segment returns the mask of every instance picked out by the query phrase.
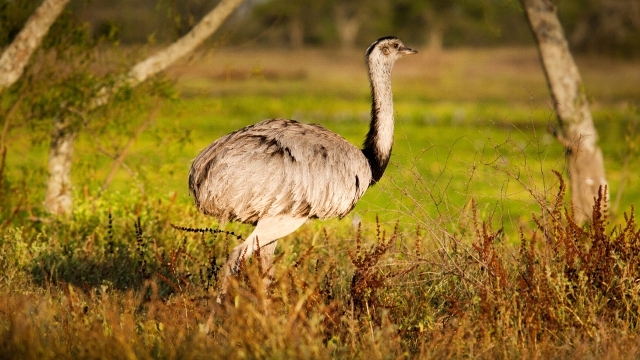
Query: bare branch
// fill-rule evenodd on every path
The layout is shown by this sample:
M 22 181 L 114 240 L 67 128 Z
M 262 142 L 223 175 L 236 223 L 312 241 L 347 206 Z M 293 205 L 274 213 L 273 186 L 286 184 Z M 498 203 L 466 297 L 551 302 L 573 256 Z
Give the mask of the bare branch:
M 23 28 L 8 48 L 4 52 L 0 58 L 0 92 L 14 84 L 22 75 L 26 66 L 34 51 L 38 48 L 44 37 L 48 32 L 50 27 L 59 16 L 67 4 L 71 0 L 45 0 L 28 20 Z
M 119 153 L 114 158 L 114 162 L 110 170 L 101 187 L 103 191 L 107 189 L 110 184 L 115 176 L 116 173 L 120 166 L 124 165 L 124 161 L 129 154 L 129 151 L 135 142 L 142 134 L 156 119 L 159 109 L 157 105 L 149 116 L 147 120 L 142 124 L 138 128 L 135 132 L 129 139 L 125 145 Z
M 200 22 L 188 33 L 161 51 L 136 64 L 128 73 L 115 83 L 112 88 L 103 88 L 91 103 L 90 109 L 101 106 L 107 103 L 111 95 L 124 85 L 135 86 L 149 78 L 163 71 L 175 62 L 187 54 L 191 52 L 216 31 L 233 11 L 239 6 L 242 0 L 222 0 L 214 9 L 204 16 Z

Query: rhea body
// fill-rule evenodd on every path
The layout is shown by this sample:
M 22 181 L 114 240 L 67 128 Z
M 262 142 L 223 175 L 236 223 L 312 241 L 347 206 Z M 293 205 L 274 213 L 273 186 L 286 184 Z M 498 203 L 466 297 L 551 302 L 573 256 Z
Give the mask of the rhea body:
M 325 219 L 337 217 L 341 218 L 349 213 L 368 188 L 381 178 L 389 162 L 393 142 L 394 122 L 393 100 L 391 88 L 391 70 L 396 60 L 404 55 L 417 53 L 394 37 L 384 37 L 375 42 L 366 50 L 366 60 L 371 89 L 372 102 L 370 127 L 361 150 L 339 135 L 319 125 L 306 124 L 286 119 L 270 119 L 241 129 L 220 138 L 203 150 L 193 161 L 189 175 L 189 188 L 199 211 L 224 221 L 237 221 L 256 225 L 255 229 L 241 244 L 234 248 L 223 268 L 222 293 L 226 292 L 226 277 L 236 271 L 241 257 L 248 257 L 259 247 L 263 269 L 270 269 L 273 255 L 278 239 L 291 233 L 311 218 Z

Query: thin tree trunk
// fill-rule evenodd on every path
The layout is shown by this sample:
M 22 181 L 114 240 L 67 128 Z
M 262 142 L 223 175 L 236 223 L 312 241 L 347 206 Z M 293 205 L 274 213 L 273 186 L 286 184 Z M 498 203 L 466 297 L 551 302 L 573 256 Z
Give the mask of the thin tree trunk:
M 574 207 L 574 218 L 579 224 L 591 218 L 594 200 L 597 196 L 599 187 L 607 187 L 602 151 L 597 145 L 598 135 L 594 126 L 589 106 L 578 69 L 569 50 L 568 44 L 558 18 L 556 6 L 552 0 L 521 0 L 529 23 L 537 43 L 540 57 L 555 105 L 556 113 L 561 131 L 556 135 L 567 149 L 567 161 L 570 180 L 571 199 Z
M 303 47 L 304 43 L 304 30 L 302 20 L 299 11 L 293 14 L 289 24 L 289 36 L 290 46 L 294 49 L 299 49 Z
M 361 24 L 361 19 L 358 13 L 349 15 L 346 4 L 340 4 L 335 7 L 334 17 L 340 40 L 343 49 L 353 49 Z
M 429 33 L 429 41 L 427 51 L 437 54 L 441 53 L 443 48 L 443 37 L 444 37 L 442 28 L 438 27 L 433 27 Z
M 47 182 L 47 186 L 44 205 L 47 211 L 54 214 L 61 214 L 68 213 L 71 209 L 72 203 L 71 180 L 70 178 L 74 143 L 77 133 L 65 120 L 65 116 L 61 114 L 55 121 L 54 128 L 51 135 L 48 163 L 49 177 Z
M 126 85 L 133 87 L 164 70 L 176 61 L 191 52 L 207 38 L 212 35 L 240 4 L 243 0 L 222 0 L 213 10 L 203 17 L 201 21 L 188 33 L 164 49 L 137 64 L 111 88 L 102 88 L 90 102 L 84 111 L 88 112 L 107 103 L 112 95 L 120 88 Z M 70 174 L 71 170 L 74 140 L 79 130 L 74 127 L 66 125 L 64 118 L 56 121 L 52 135 L 49 156 L 49 168 L 50 174 L 47 184 L 45 207 L 48 212 L 55 214 L 64 214 L 71 212 L 72 200 Z
M 48 32 L 50 27 L 61 13 L 64 8 L 70 0 L 45 0 L 28 20 L 25 25 L 13 41 L 0 57 L 0 92 L 14 84 L 22 75 L 25 67 L 34 51 L 38 48 L 43 38 Z

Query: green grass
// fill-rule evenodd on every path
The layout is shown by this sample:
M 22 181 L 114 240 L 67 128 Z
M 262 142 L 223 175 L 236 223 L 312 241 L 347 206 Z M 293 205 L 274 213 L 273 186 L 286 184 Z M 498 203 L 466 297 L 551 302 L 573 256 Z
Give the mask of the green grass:
M 437 188 L 444 202 L 458 209 L 465 207 L 473 196 L 486 208 L 499 207 L 505 226 L 512 228 L 538 208 L 525 189 L 545 191 L 551 184 L 547 179 L 553 169 L 564 173 L 563 150 L 547 131 L 557 125 L 537 56 L 533 50 L 517 48 L 491 51 L 458 51 L 435 54 L 428 53 L 402 59 L 394 70 L 394 91 L 397 126 L 391 167 L 380 184 L 369 190 L 354 212 L 370 221 L 378 215 L 386 222 L 410 222 L 414 209 L 407 197 L 420 201 L 431 216 L 439 210 L 424 197 L 424 189 Z M 209 53 L 201 62 L 173 70 L 184 98 L 180 104 L 165 107 L 162 118 L 180 122 L 180 127 L 193 129 L 193 146 L 185 147 L 177 163 L 185 168 L 198 151 L 217 138 L 231 131 L 267 118 L 282 117 L 321 124 L 342 135 L 354 144 L 361 144 L 367 127 L 370 108 L 369 91 L 361 55 L 357 53 L 339 53 L 335 57 L 325 52 L 311 50 L 299 52 L 236 50 Z M 601 135 L 611 190 L 614 197 L 623 182 L 621 201 L 616 211 L 640 201 L 639 178 L 621 174 L 625 144 L 621 141 L 629 123 L 638 123 L 638 113 L 628 106 L 640 101 L 640 92 L 633 82 L 640 79 L 629 63 L 612 64 L 610 60 L 589 58 L 580 61 L 586 86 L 593 101 L 594 118 Z M 181 179 L 166 178 L 167 189 L 162 193 L 185 187 Z M 510 177 L 519 171 L 526 178 L 520 186 Z
M 396 66 L 393 83 L 397 126 L 391 165 L 379 185 L 369 190 L 353 212 L 370 222 L 378 215 L 384 223 L 400 222 L 411 227 L 416 206 L 432 217 L 445 207 L 461 211 L 474 197 L 487 214 L 496 212 L 498 221 L 509 230 L 514 230 L 539 207 L 529 192 L 543 192 L 553 184 L 551 170 L 566 173 L 562 149 L 548 131 L 557 125 L 536 55 L 530 48 L 509 50 L 445 52 L 439 56 L 428 54 L 402 59 Z M 283 52 L 241 50 L 211 53 L 198 63 L 173 69 L 180 96 L 176 101 L 164 101 L 154 126 L 137 141 L 125 162 L 132 171 L 120 170 L 107 191 L 126 193 L 136 188 L 152 196 L 167 197 L 176 192 L 180 203 L 190 203 L 186 180 L 190 162 L 202 148 L 226 133 L 267 118 L 282 117 L 324 125 L 358 146 L 366 133 L 370 108 L 368 87 L 360 54 L 343 52 L 334 60 L 321 51 Z M 594 99 L 593 114 L 600 134 L 612 199 L 622 192 L 613 216 L 640 202 L 640 179 L 633 171 L 622 169 L 628 144 L 623 141 L 631 125 L 638 123 L 638 111 L 632 107 L 640 98 L 640 90 L 628 84 L 638 76 L 628 72 L 631 63 L 611 64 L 610 60 L 586 59 L 582 61 L 586 87 Z M 96 195 L 110 167 L 112 160 L 96 150 L 95 138 L 86 131 L 78 139 L 74 176 L 77 196 Z M 33 191 L 40 195 L 45 175 L 46 145 L 30 146 L 28 133 L 17 130 L 15 145 L 8 153 L 8 168 L 36 170 Z M 104 147 L 122 147 L 127 138 L 117 131 L 103 138 Z M 148 115 L 145 111 L 131 114 L 130 124 L 142 123 Z M 189 142 L 176 144 L 176 133 L 190 133 Z M 639 158 L 631 153 L 631 164 Z M 426 195 L 430 190 L 438 196 Z

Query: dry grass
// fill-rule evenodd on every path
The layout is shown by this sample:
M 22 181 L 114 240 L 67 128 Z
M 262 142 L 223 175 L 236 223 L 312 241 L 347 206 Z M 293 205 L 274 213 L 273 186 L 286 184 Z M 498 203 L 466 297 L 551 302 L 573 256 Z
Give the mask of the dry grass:
M 630 358 L 639 350 L 638 318 L 640 307 L 640 232 L 632 210 L 620 225 L 610 226 L 601 197 L 594 208 L 594 223 L 583 228 L 575 224 L 563 203 L 565 186 L 560 176 L 556 193 L 544 200 L 532 228 L 521 228 L 519 248 L 504 243 L 502 230 L 493 231 L 490 219 L 480 219 L 474 202 L 457 228 L 440 228 L 439 238 L 432 238 L 438 231 L 389 231 L 378 225 L 370 229 L 313 229 L 308 227 L 284 240 L 284 249 L 277 259 L 275 280 L 267 290 L 262 284 L 267 269 L 261 269 L 259 258 L 244 260 L 240 274 L 230 280 L 229 292 L 220 306 L 214 303 L 217 272 L 236 236 L 230 233 L 188 232 L 171 227 L 169 217 L 200 221 L 194 213 L 171 202 L 138 202 L 139 217 L 133 222 L 119 210 L 94 213 L 87 218 L 30 226 L 5 228 L 1 243 L 0 353 L 11 358 L 189 358 L 209 356 L 228 358 L 423 358 L 468 357 L 490 358 L 553 357 Z M 209 334 L 202 333 L 202 326 L 214 308 L 214 324 Z M 319 247 L 309 247 L 307 238 L 318 238 Z M 434 224 L 449 223 L 432 218 Z

